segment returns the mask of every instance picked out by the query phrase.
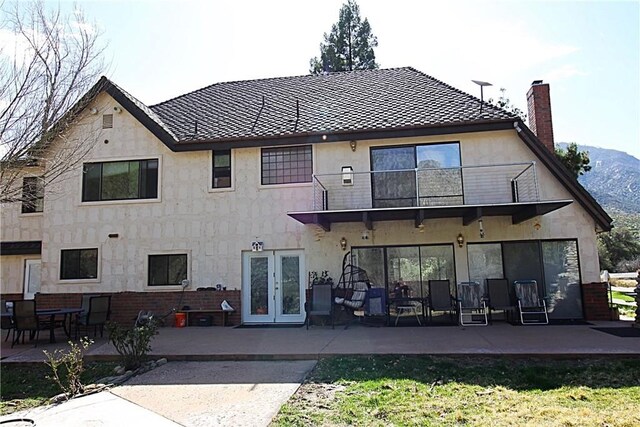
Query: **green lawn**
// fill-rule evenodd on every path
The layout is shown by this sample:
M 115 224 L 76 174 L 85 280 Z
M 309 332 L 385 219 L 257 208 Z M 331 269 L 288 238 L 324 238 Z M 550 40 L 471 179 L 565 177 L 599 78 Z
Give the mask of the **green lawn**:
M 555 426 L 640 426 L 640 360 L 599 359 L 579 360 L 532 360 L 472 357 L 451 358 L 441 357 L 377 357 L 351 357 L 322 359 L 299 390 L 280 411 L 273 423 L 274 426 L 336 426 L 472 425 L 495 426 L 522 425 Z
M 51 369 L 43 363 L 39 364 L 5 364 L 0 365 L 0 416 L 17 411 L 45 404 L 47 400 L 61 392 L 58 386 L 45 377 L 51 374 Z M 85 371 L 82 376 L 83 384 L 89 384 L 101 378 L 111 375 L 116 363 L 90 363 L 85 365 Z
M 612 291 L 612 297 L 613 299 L 617 299 L 629 302 L 635 302 L 635 297 L 630 296 L 624 293 L 623 293 L 616 291 Z

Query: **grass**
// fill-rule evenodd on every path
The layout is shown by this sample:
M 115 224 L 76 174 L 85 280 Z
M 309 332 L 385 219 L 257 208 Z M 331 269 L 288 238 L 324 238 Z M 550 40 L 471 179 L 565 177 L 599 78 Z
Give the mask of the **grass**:
M 60 388 L 51 380 L 45 378 L 51 374 L 51 369 L 43 363 L 37 364 L 5 364 L 0 365 L 0 415 L 3 415 L 46 404 L 49 399 L 61 392 Z M 89 384 L 101 378 L 111 375 L 116 363 L 87 363 L 82 378 L 84 384 Z
M 374 356 L 368 357 L 341 357 L 322 359 L 299 390 L 282 408 L 273 422 L 273 426 L 329 426 L 364 425 L 368 426 L 443 425 L 485 425 L 498 426 L 521 425 L 567 426 L 640 426 L 640 360 L 599 359 L 579 360 L 533 360 L 469 357 L 460 358 L 432 357 Z
M 630 296 L 624 293 L 623 293 L 616 291 L 612 291 L 612 299 L 616 299 L 625 301 L 630 302 L 635 302 L 635 297 Z

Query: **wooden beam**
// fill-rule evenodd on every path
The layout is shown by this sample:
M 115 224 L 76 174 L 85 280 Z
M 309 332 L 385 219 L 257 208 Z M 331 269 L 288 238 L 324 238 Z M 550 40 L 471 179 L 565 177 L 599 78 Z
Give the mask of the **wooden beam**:
M 313 222 L 319 226 L 323 229 L 328 232 L 331 230 L 330 223 L 329 221 L 317 214 L 313 214 Z
M 363 212 L 362 217 L 362 221 L 364 224 L 367 230 L 373 230 L 373 226 L 368 212 Z
M 466 226 L 482 217 L 482 208 L 474 208 L 476 209 L 469 210 L 468 213 L 464 214 L 463 219 L 463 225 Z
M 422 225 L 422 223 L 425 218 L 424 210 L 421 209 L 417 211 L 415 221 L 415 227 L 418 228 Z

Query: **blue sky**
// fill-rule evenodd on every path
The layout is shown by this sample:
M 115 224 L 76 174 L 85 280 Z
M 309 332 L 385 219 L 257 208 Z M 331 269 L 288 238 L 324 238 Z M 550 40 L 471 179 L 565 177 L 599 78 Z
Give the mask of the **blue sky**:
M 471 79 L 489 81 L 495 86 L 485 89 L 485 99 L 500 97 L 499 87 L 505 87 L 512 104 L 526 111 L 526 92 L 533 80 L 541 79 L 550 84 L 554 127 L 556 142 L 574 142 L 625 151 L 640 159 L 640 1 L 458 1 L 360 0 L 361 16 L 367 17 L 380 43 L 375 55 L 383 68 L 411 66 L 479 97 L 479 89 Z M 107 59 L 110 64 L 107 76 L 144 102 L 150 105 L 216 82 L 308 74 L 309 58 L 318 55 L 322 36 L 337 19 L 342 0 L 307 1 L 279 0 L 244 0 L 222 1 L 170 0 L 138 1 L 95 0 L 78 2 L 90 20 L 95 20 L 108 44 Z M 62 0 L 62 8 L 72 8 L 73 3 Z

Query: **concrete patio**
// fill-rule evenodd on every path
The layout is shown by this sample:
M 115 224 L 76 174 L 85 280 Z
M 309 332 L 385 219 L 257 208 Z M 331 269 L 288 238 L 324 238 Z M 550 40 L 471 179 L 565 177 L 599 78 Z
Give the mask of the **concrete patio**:
M 556 357 L 603 356 L 640 356 L 640 337 L 620 337 L 592 329 L 596 327 L 613 327 L 631 328 L 631 322 L 615 322 L 593 322 L 589 325 L 515 326 L 501 322 L 484 327 L 434 326 L 412 327 L 371 327 L 355 324 L 346 329 L 342 325 L 333 329 L 323 326 L 313 326 L 308 331 L 304 327 L 288 328 L 253 328 L 213 327 L 161 328 L 153 340 L 151 354 L 154 359 L 165 357 L 169 360 L 303 360 L 339 355 L 370 354 L 476 355 Z M 18 344 L 12 350 L 9 342 L 2 342 L 2 363 L 23 362 L 36 362 L 44 360 L 43 350 L 68 347 L 61 331 L 55 344 L 48 343 L 46 338 L 41 337 L 36 348 L 32 343 Z M 113 346 L 104 338 L 97 337 L 87 354 L 87 360 L 116 360 L 118 356 Z

